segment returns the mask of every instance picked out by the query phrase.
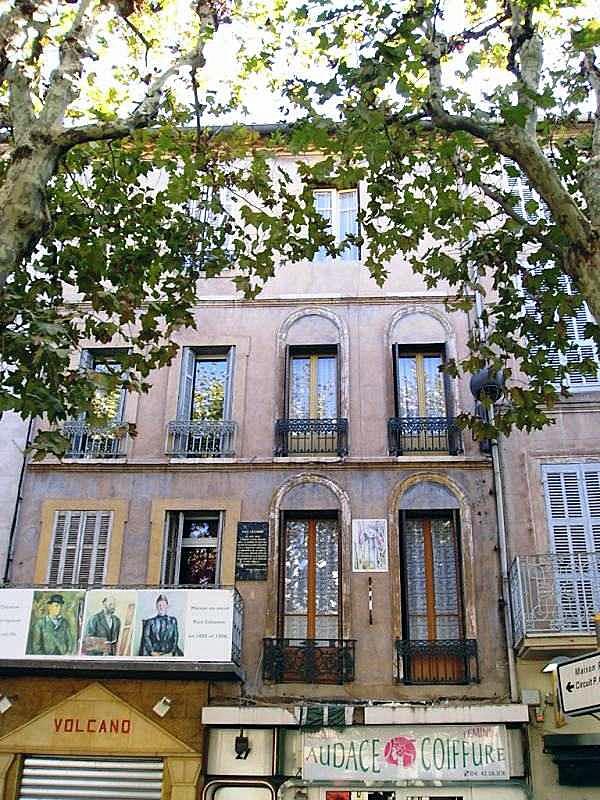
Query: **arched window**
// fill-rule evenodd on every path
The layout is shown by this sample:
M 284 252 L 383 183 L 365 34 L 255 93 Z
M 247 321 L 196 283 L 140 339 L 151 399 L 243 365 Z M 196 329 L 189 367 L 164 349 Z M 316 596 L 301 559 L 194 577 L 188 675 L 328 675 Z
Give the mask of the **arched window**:
M 461 566 L 459 501 L 447 487 L 430 481 L 422 481 L 409 488 L 402 498 L 400 505 L 400 538 L 402 573 L 403 640 L 397 644 L 403 663 L 403 681 L 410 683 L 466 683 L 476 679 L 476 643 L 465 638 Z

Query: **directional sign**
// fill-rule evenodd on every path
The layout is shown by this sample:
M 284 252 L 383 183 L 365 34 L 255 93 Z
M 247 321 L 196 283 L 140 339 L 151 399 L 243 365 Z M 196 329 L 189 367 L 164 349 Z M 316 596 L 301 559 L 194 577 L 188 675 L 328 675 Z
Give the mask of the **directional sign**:
M 600 652 L 596 652 L 558 664 L 557 672 L 560 701 L 564 713 L 573 716 L 577 716 L 592 713 L 600 709 Z

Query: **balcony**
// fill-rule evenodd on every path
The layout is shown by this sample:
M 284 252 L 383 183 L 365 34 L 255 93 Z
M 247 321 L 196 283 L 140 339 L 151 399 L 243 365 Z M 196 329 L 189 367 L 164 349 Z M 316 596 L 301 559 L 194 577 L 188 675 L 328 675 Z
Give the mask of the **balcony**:
M 127 432 L 127 425 L 122 423 L 111 423 L 104 426 L 92 426 L 83 421 L 76 420 L 66 422 L 62 427 L 62 434 L 70 440 L 70 446 L 65 454 L 65 458 L 90 459 L 111 459 L 125 456 L 126 452 Z
M 166 451 L 167 455 L 185 458 L 213 458 L 224 457 L 230 458 L 235 456 L 234 442 L 237 426 L 235 422 L 230 420 L 175 420 L 168 423 Z
M 389 454 L 393 456 L 400 456 L 410 453 L 443 453 L 451 455 L 461 454 L 463 450 L 461 430 L 451 417 L 396 417 L 388 420 L 388 440 Z
M 205 588 L 170 586 L 127 587 L 37 586 L 0 588 L 0 631 L 12 645 L 0 654 L 0 670 L 5 674 L 28 672 L 40 674 L 56 674 L 67 669 L 74 674 L 118 676 L 123 674 L 183 676 L 215 680 L 242 680 L 241 651 L 243 620 L 243 601 L 235 588 Z
M 572 554 L 541 554 L 516 557 L 511 567 L 510 580 L 515 645 L 520 656 L 536 655 L 541 658 L 552 656 L 556 651 L 576 653 L 596 649 L 593 615 L 600 610 L 600 553 L 595 552 Z
M 467 684 L 479 682 L 478 650 L 476 639 L 439 639 L 437 640 L 396 640 L 397 666 L 397 673 L 401 682 L 407 684 Z
M 275 430 L 275 456 L 316 455 L 315 454 L 344 456 L 348 455 L 348 420 L 344 418 L 330 418 L 328 419 L 283 419 L 277 420 Z
M 263 639 L 263 680 L 276 683 L 342 684 L 354 681 L 355 669 L 355 640 L 299 639 L 280 638 L 282 639 Z

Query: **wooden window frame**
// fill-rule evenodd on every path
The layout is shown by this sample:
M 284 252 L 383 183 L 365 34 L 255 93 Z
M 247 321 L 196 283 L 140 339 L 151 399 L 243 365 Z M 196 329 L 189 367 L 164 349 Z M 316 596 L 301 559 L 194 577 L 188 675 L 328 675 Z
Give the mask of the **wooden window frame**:
M 423 363 L 424 356 L 431 355 L 439 355 L 443 366 L 447 360 L 447 349 L 445 343 L 439 343 L 419 345 L 406 345 L 395 343 L 392 347 L 393 379 L 394 385 L 394 412 L 397 418 L 403 418 L 400 407 L 398 385 L 398 359 L 403 356 L 414 356 L 417 360 L 417 394 L 420 417 L 427 417 L 425 405 L 426 392 L 425 387 L 425 375 Z M 444 394 L 447 418 L 452 416 L 453 408 L 449 377 L 447 373 L 443 371 Z
M 455 559 L 457 582 L 457 615 L 460 634 L 459 638 L 464 639 L 466 635 L 466 630 L 464 610 L 464 584 L 461 560 L 460 515 L 457 509 L 446 509 L 438 511 L 432 510 L 422 511 L 416 510 L 406 511 L 401 509 L 399 522 L 400 536 L 401 588 L 402 596 L 402 623 L 403 639 L 411 640 L 408 597 L 409 593 L 408 578 L 406 568 L 406 552 L 405 521 L 410 518 L 428 520 L 430 524 L 434 518 L 451 519 L 454 533 L 455 549 Z M 437 628 L 435 609 L 435 591 L 433 573 L 433 556 L 431 537 L 431 524 L 428 525 L 428 536 L 424 536 L 424 553 L 426 558 L 425 569 L 425 576 L 427 591 L 427 618 L 428 636 L 431 641 L 435 641 L 437 637 L 431 635 L 431 630 Z
M 340 378 L 340 347 L 336 344 L 331 345 L 287 345 L 286 352 L 284 398 L 284 407 L 285 419 L 290 419 L 291 396 L 292 388 L 292 361 L 295 357 L 302 358 L 309 358 L 311 362 L 311 371 L 309 387 L 309 419 L 318 419 L 312 413 L 317 404 L 317 396 L 316 392 L 318 360 L 319 356 L 333 356 L 336 360 L 336 419 L 340 416 L 341 391 Z
M 306 639 L 317 639 L 316 626 L 316 524 L 319 519 L 333 519 L 337 521 L 338 543 L 338 629 L 336 638 L 341 640 L 343 631 L 342 606 L 342 587 L 343 579 L 340 513 L 336 511 L 280 511 L 280 530 L 281 540 L 279 549 L 278 588 L 278 604 L 277 627 L 279 638 L 285 638 L 285 595 L 286 573 L 285 569 L 287 528 L 286 524 L 288 520 L 306 520 L 309 524 L 307 592 L 308 596 L 307 609 L 307 628 Z

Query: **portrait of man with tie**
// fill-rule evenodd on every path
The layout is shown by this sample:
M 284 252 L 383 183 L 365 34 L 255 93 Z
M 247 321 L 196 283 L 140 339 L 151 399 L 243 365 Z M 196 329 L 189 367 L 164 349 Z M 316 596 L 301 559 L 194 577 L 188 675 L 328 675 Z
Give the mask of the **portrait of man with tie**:
M 177 617 L 168 615 L 169 602 L 166 595 L 160 594 L 156 600 L 156 615 L 142 621 L 142 631 L 139 655 L 156 657 L 175 656 L 184 656 L 179 646 L 179 634 Z
M 117 655 L 117 646 L 121 629 L 121 621 L 116 612 L 116 600 L 114 595 L 106 595 L 102 601 L 102 609 L 90 617 L 87 622 L 84 635 L 84 647 L 86 655 L 111 656 Z

